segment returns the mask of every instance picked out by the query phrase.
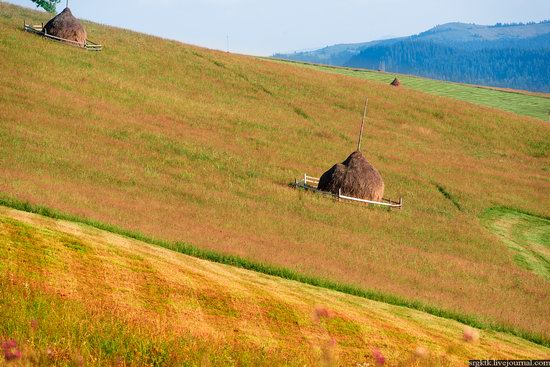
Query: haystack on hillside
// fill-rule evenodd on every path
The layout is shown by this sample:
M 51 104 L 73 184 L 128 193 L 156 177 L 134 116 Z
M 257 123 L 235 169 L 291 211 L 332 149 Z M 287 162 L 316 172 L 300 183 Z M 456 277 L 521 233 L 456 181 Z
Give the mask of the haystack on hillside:
M 340 189 L 342 195 L 368 200 L 377 201 L 381 201 L 383 197 L 385 188 L 383 179 L 377 169 L 370 164 L 360 151 L 354 151 L 343 163 L 335 165 L 321 176 L 318 187 L 319 190 L 331 192 L 337 195 Z
M 65 8 L 62 12 L 49 21 L 44 27 L 44 30 L 47 34 L 64 39 L 76 42 L 83 46 L 86 44 L 87 34 L 85 29 L 80 23 L 72 14 L 69 8 Z
M 398 78 L 395 78 L 391 83 L 391 85 L 395 87 L 399 87 L 401 84 L 401 83 Z

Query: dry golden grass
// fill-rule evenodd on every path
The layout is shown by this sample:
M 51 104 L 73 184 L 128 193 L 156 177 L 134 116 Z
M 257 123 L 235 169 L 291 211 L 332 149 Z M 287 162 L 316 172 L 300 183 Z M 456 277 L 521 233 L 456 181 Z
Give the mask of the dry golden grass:
M 113 234 L 69 222 L 59 221 L 0 207 L 0 317 L 0 340 L 15 340 L 23 362 L 60 365 L 81 362 L 92 365 L 120 364 L 151 365 L 316 365 L 330 362 L 335 365 L 375 364 L 373 351 L 379 350 L 389 365 L 440 366 L 461 366 L 471 358 L 526 359 L 541 359 L 549 356 L 550 350 L 509 335 L 483 331 L 479 341 L 467 342 L 462 334 L 469 335 L 463 324 L 408 309 L 371 301 L 231 267 L 196 259 Z
M 550 216 L 550 128 L 544 122 L 444 98 L 253 58 L 211 51 L 87 22 L 89 37 L 106 45 L 102 53 L 91 53 L 48 41 L 20 30 L 23 19 L 41 22 L 47 16 L 0 2 L 0 193 L 168 240 L 184 240 L 195 245 L 293 269 L 300 272 L 394 294 L 550 337 L 550 322 L 547 305 L 550 298 L 550 282 L 516 265 L 506 245 L 482 227 L 477 216 L 494 205 L 512 206 L 543 215 Z M 305 172 L 316 176 L 353 151 L 365 95 L 370 97 L 370 109 L 364 144 L 365 155 L 383 175 L 388 197 L 404 196 L 406 210 L 395 212 L 341 204 L 287 188 L 288 183 Z M 441 188 L 452 196 L 462 210 L 442 194 Z

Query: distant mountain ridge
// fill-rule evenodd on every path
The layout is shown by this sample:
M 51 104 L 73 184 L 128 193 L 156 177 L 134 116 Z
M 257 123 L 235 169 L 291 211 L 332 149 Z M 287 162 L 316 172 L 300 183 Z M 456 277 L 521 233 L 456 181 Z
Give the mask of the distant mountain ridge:
M 497 24 L 492 26 L 460 23 L 456 22 L 437 26 L 416 36 L 411 36 L 413 38 L 443 42 L 491 41 L 507 39 L 525 39 L 550 33 L 550 21 L 544 21 L 539 23 L 517 24 Z
M 274 57 L 292 60 L 339 66 L 358 67 L 411 74 L 445 80 L 509 88 L 546 92 L 550 92 L 550 21 L 544 21 L 539 23 L 482 25 L 459 23 L 451 23 L 440 25 L 417 35 L 363 43 L 334 45 L 313 51 L 274 55 Z

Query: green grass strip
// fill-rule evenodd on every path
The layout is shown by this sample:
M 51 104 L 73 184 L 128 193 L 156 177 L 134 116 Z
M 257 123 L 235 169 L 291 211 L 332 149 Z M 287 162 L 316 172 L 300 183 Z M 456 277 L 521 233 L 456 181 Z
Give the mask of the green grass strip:
M 256 262 L 238 256 L 225 254 L 199 248 L 190 244 L 181 242 L 170 242 L 153 238 L 134 231 L 127 230 L 111 225 L 64 213 L 44 207 L 4 196 L 0 196 L 0 205 L 18 210 L 36 214 L 55 219 L 64 220 L 87 225 L 102 230 L 164 248 L 186 255 L 218 263 L 232 266 L 313 286 L 327 289 L 371 300 L 408 308 L 427 313 L 434 316 L 453 320 L 472 327 L 483 330 L 506 333 L 519 337 L 539 345 L 550 348 L 550 339 L 537 334 L 500 324 L 483 322 L 476 317 L 442 309 L 437 307 L 428 305 L 418 301 L 410 300 L 376 291 L 363 289 L 352 285 L 344 284 L 321 278 L 305 275 L 286 268 Z

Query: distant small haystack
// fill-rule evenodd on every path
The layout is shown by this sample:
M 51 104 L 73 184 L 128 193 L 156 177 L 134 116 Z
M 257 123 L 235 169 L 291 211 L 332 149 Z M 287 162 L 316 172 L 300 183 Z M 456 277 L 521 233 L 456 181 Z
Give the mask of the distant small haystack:
M 333 167 L 322 175 L 319 181 L 318 189 L 324 191 L 331 192 L 338 195 L 340 189 L 341 194 L 361 199 L 376 201 L 382 201 L 385 187 L 383 179 L 377 169 L 370 164 L 360 151 L 354 151 L 343 163 L 334 165 Z
M 395 87 L 400 87 L 401 85 L 401 83 L 397 77 L 391 82 L 390 86 L 391 85 Z
M 85 28 L 80 23 L 72 14 L 69 8 L 65 8 L 63 11 L 52 19 L 45 25 L 43 30 L 46 34 L 61 38 L 62 39 L 76 42 L 82 46 L 86 46 L 87 34 Z

